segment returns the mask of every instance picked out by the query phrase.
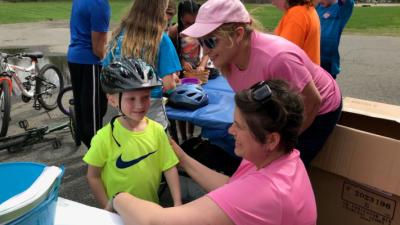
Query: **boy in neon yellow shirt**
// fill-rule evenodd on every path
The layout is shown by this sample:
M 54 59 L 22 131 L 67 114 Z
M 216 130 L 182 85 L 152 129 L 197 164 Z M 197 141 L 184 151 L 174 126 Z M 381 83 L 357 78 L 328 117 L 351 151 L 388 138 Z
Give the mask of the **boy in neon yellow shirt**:
M 140 59 L 122 58 L 121 60 L 115 61 L 102 70 L 100 78 L 103 90 L 107 93 L 109 104 L 119 109 L 121 116 L 114 117 L 108 124 L 98 131 L 91 141 L 91 147 L 82 160 L 89 164 L 87 175 L 89 185 L 101 207 L 107 209 L 107 204 L 117 192 L 128 192 L 137 197 L 157 203 L 159 202 L 157 193 L 163 172 L 170 189 L 175 205 L 181 205 L 181 199 L 178 173 L 175 166 L 179 162 L 171 147 L 167 136 L 162 126 L 145 116 L 150 106 L 150 96 L 151 88 L 163 85 L 157 78 L 152 67 Z

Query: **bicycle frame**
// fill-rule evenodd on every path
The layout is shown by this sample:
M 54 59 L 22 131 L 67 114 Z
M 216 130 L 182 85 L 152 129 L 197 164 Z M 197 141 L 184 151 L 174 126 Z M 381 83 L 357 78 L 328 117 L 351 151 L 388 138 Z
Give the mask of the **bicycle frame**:
M 9 88 L 10 96 L 12 92 L 11 88 L 12 89 L 12 79 L 11 79 L 7 76 L 5 76 L 1 75 L 0 78 L 0 82 L 2 82 L 4 80 L 7 82 L 9 87 L 11 87 Z
M 10 89 L 11 93 L 13 89 L 12 80 L 16 81 L 17 86 L 24 96 L 29 97 L 33 97 L 35 92 L 34 88 L 28 91 L 29 90 L 26 90 L 22 83 L 21 79 L 17 76 L 17 71 L 24 72 L 29 72 L 32 77 L 31 79 L 37 76 L 38 75 L 37 68 L 37 62 L 33 59 L 30 66 L 28 67 L 19 66 L 11 64 L 7 62 L 5 62 L 6 68 L 5 66 L 6 75 L 10 76 L 11 86 L 10 84 Z

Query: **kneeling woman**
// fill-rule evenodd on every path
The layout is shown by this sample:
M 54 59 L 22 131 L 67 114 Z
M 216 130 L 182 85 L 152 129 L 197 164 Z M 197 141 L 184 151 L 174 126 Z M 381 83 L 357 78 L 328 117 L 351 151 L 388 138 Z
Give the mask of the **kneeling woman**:
M 180 166 L 198 183 L 209 193 L 203 197 L 181 206 L 168 208 L 163 208 L 153 203 L 141 200 L 126 193 L 117 194 L 112 202 L 113 207 L 121 216 L 125 224 L 167 224 L 180 225 L 211 224 L 226 225 L 230 224 L 245 225 L 310 225 L 316 223 L 316 208 L 314 194 L 305 168 L 299 156 L 299 152 L 294 148 L 303 120 L 303 107 L 301 97 L 290 91 L 286 83 L 278 80 L 272 80 L 258 83 L 246 90 L 237 93 L 235 97 L 236 106 L 234 114 L 234 122 L 229 131 L 235 138 L 235 153 L 244 159 L 232 178 L 218 173 L 204 166 L 186 154 L 176 143 L 172 143 L 175 151 L 180 160 Z

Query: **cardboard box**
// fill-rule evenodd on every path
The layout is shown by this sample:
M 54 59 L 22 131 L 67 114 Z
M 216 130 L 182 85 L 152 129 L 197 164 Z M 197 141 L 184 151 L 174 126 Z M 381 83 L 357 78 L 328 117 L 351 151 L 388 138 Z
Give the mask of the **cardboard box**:
M 345 98 L 342 117 L 324 147 L 314 160 L 310 172 L 310 176 L 317 202 L 318 214 L 318 225 L 390 225 L 400 224 L 400 107 L 386 104 L 350 98 Z

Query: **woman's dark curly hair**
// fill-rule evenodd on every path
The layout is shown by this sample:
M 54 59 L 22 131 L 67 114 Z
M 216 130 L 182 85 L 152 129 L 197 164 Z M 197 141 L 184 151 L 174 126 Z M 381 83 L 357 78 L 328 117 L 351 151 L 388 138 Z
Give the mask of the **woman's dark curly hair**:
M 235 101 L 237 106 L 244 118 L 250 130 L 258 142 L 262 144 L 266 143 L 266 136 L 268 133 L 275 132 L 279 133 L 281 138 L 280 143 L 280 148 L 286 153 L 290 153 L 293 149 L 296 143 L 303 120 L 303 101 L 300 95 L 290 90 L 288 85 L 285 81 L 279 80 L 270 80 L 265 82 L 269 87 L 271 91 L 271 98 L 267 101 L 262 103 L 255 100 L 252 96 L 252 89 L 248 89 L 240 92 L 235 95 Z

